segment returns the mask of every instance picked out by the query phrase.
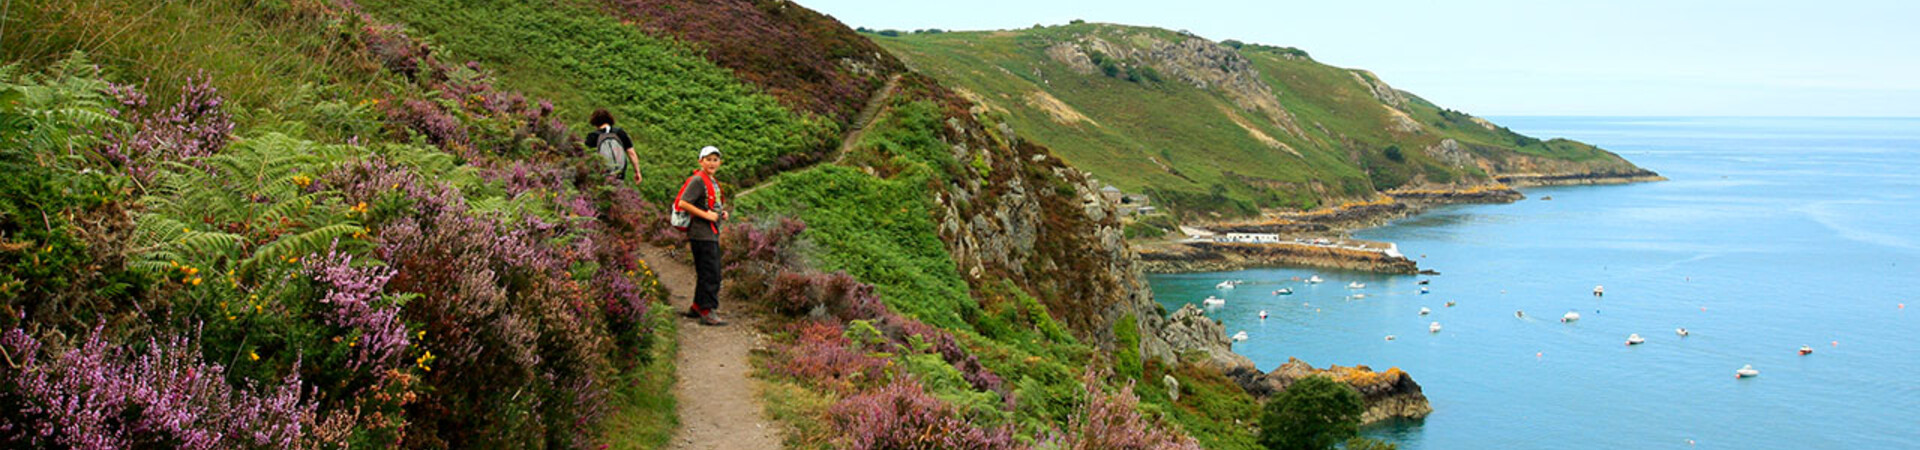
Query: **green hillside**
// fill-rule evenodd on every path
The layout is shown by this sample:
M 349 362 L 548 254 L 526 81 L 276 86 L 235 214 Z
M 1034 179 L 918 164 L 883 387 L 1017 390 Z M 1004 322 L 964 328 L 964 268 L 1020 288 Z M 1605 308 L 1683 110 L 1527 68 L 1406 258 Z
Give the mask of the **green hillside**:
M 966 32 L 874 33 L 868 35 L 914 68 L 951 85 L 1005 117 L 1025 137 L 1052 148 L 1055 153 L 1126 192 L 1151 194 L 1156 202 L 1189 212 L 1249 215 L 1263 209 L 1298 210 L 1371 197 L 1377 192 L 1398 189 L 1449 189 L 1494 183 L 1506 173 L 1629 173 L 1639 171 L 1620 157 L 1588 145 L 1563 140 L 1541 141 L 1390 88 L 1370 72 L 1322 65 L 1298 49 L 1227 42 L 1223 44 L 1168 30 L 1105 24 L 1080 24 L 1007 31 Z
M 729 162 L 719 178 L 743 217 L 726 235 L 729 313 L 765 315 L 765 351 L 750 363 L 770 387 L 762 396 L 798 448 L 980 448 L 1251 445 L 1256 401 L 1231 380 L 1169 350 L 1147 354 L 1161 320 L 1111 212 L 1079 170 L 932 78 L 912 72 L 878 46 L 828 17 L 782 1 L 207 0 L 178 2 L 12 2 L 0 40 L 0 222 L 0 424 L 0 447 L 242 446 L 252 448 L 658 448 L 676 428 L 673 353 L 679 347 L 666 290 L 639 250 L 643 245 L 684 246 L 661 206 L 701 145 L 720 145 Z M 636 140 L 645 184 L 608 179 L 580 144 L 588 110 L 610 108 Z M 1184 398 L 1156 381 L 1169 374 L 1182 378 Z

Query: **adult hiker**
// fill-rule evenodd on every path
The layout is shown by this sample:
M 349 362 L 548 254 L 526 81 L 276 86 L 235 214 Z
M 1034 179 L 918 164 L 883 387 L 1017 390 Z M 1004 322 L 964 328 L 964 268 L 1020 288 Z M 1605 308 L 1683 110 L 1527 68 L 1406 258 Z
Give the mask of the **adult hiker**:
M 596 151 L 607 170 L 608 176 L 616 178 L 621 177 L 625 171 L 631 170 L 633 182 L 637 185 L 642 181 L 641 173 L 636 165 L 637 157 L 631 140 L 626 131 L 614 126 L 614 119 L 607 109 L 597 109 L 591 114 L 590 123 L 595 129 L 586 135 L 585 142 L 587 147 Z
M 712 177 L 721 164 L 721 152 L 717 147 L 707 146 L 698 151 L 698 169 L 686 179 L 674 207 L 685 214 L 685 228 L 693 256 L 697 279 L 694 291 L 693 303 L 685 314 L 689 318 L 698 318 L 701 325 L 715 326 L 727 324 L 716 315 L 722 271 L 721 253 L 719 247 L 719 224 L 729 218 L 722 202 L 720 188 Z M 676 227 L 684 225 L 677 216 L 674 221 Z

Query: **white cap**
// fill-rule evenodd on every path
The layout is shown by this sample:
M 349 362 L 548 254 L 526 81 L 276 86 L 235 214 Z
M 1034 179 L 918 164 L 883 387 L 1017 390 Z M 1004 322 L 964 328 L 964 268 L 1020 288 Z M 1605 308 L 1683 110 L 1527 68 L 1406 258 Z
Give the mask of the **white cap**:
M 706 146 L 701 148 L 698 154 L 698 159 L 703 159 L 707 156 L 721 153 L 717 147 L 713 146 Z

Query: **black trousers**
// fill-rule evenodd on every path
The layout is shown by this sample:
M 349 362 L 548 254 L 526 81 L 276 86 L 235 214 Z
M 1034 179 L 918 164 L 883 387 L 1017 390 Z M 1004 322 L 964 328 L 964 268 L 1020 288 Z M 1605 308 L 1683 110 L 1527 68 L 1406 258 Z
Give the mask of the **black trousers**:
M 722 268 L 721 254 L 718 241 L 690 240 L 691 250 L 693 255 L 697 278 L 693 300 L 693 307 L 696 312 L 703 314 L 718 309 L 718 296 L 721 284 Z

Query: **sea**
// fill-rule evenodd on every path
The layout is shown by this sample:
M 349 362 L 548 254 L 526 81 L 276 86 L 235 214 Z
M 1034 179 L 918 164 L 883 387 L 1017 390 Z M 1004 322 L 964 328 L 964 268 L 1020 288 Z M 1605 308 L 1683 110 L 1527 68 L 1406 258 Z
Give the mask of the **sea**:
M 1208 314 L 1249 337 L 1233 347 L 1267 371 L 1295 357 L 1321 368 L 1333 364 L 1406 369 L 1421 386 L 1435 411 L 1425 419 L 1369 425 L 1361 433 L 1411 449 L 1539 448 L 1920 449 L 1920 118 L 1502 117 L 1492 119 L 1528 136 L 1569 138 L 1598 145 L 1671 179 L 1667 182 L 1523 189 L 1527 199 L 1511 204 L 1453 205 L 1354 234 L 1358 238 L 1398 243 L 1399 251 L 1440 275 L 1392 275 L 1299 268 L 1149 276 L 1156 298 L 1170 310 L 1217 294 L 1228 301 Z M 1233 290 L 1215 288 L 1229 278 L 1246 281 Z M 1748 379 L 1735 376 L 1747 364 L 1761 373 Z M 1294 280 L 1316 275 L 1327 280 L 1314 286 Z M 1639 334 L 1645 344 L 1626 346 L 1629 334 Z M 1579 312 L 1578 321 L 1561 322 L 1567 312 Z M 1294 289 L 1293 295 L 1273 295 L 1282 286 Z

